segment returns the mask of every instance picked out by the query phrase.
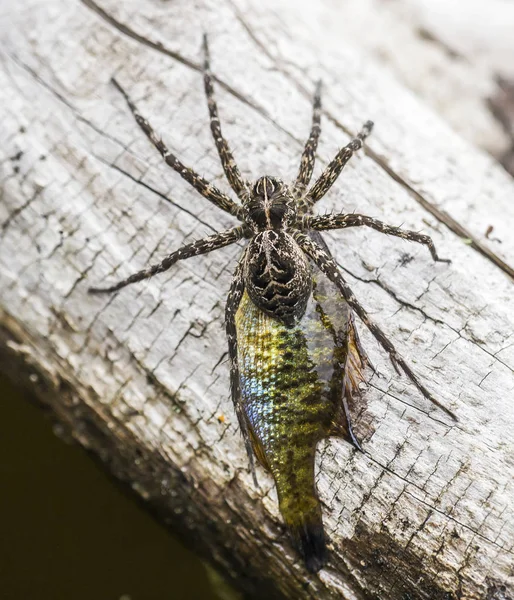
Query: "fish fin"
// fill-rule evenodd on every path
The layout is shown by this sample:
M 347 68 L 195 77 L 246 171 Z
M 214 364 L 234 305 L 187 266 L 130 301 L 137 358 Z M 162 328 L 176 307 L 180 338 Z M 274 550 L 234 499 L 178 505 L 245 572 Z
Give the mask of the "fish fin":
M 319 571 L 325 564 L 327 554 L 321 507 L 315 484 L 315 461 L 316 445 L 305 439 L 301 440 L 301 436 L 295 441 L 291 440 L 295 449 L 285 453 L 280 461 L 276 461 L 272 466 L 274 478 L 276 484 L 280 511 L 294 547 L 303 558 L 306 568 L 313 573 Z
M 359 385 L 364 381 L 364 368 L 371 364 L 359 341 L 353 318 L 349 322 L 348 336 L 347 341 L 348 347 L 345 367 L 340 409 L 331 426 L 328 435 L 340 437 L 344 439 L 358 450 L 363 452 L 362 448 L 354 433 L 352 425 L 351 415 L 350 411 L 355 399 L 361 396 Z
M 364 374 L 364 369 L 368 364 L 373 371 L 374 368 L 363 348 L 360 342 L 352 313 L 352 317 L 349 321 L 348 336 L 348 352 L 345 373 L 347 379 L 344 392 L 347 399 L 350 400 L 354 394 L 359 394 L 359 384 L 365 381 Z
M 299 520 L 293 524 L 288 524 L 287 526 L 294 545 L 297 550 L 301 555 L 309 572 L 314 573 L 318 572 L 325 565 L 327 558 L 327 553 L 325 535 L 321 515 L 317 510 L 315 514 L 311 513 L 301 516 Z
M 249 428 L 249 435 L 253 451 L 259 462 L 263 467 L 265 469 L 269 472 L 270 468 L 266 459 L 263 447 L 262 446 L 257 437 L 251 428 Z

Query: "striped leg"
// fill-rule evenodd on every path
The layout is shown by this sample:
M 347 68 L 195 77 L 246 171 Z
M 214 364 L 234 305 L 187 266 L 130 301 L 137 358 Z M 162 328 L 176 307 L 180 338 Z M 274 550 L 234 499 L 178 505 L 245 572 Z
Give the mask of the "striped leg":
M 246 253 L 244 253 L 239 262 L 234 275 L 227 299 L 225 311 L 226 332 L 228 340 L 228 345 L 230 365 L 230 383 L 232 400 L 239 424 L 248 456 L 250 468 L 255 486 L 258 487 L 254 461 L 253 451 L 247 424 L 241 403 L 241 397 L 240 380 L 237 356 L 237 334 L 235 318 L 240 303 L 244 293 L 245 287 L 243 273 L 243 267 Z
M 242 207 L 237 204 L 226 195 L 193 170 L 185 166 L 165 145 L 162 140 L 158 138 L 153 129 L 146 119 L 140 114 L 136 106 L 119 83 L 113 77 L 112 81 L 115 86 L 123 96 L 127 103 L 137 123 L 151 142 L 163 157 L 166 163 L 178 173 L 200 193 L 205 198 L 223 210 L 242 220 Z
M 297 233 L 295 237 L 303 251 L 315 262 L 318 267 L 337 287 L 347 302 L 381 345 L 388 353 L 391 361 L 397 372 L 400 373 L 400 368 L 404 372 L 423 395 L 427 399 L 442 410 L 456 421 L 455 415 L 438 401 L 432 395 L 423 385 L 415 374 L 380 328 L 371 318 L 356 298 L 340 272 L 333 258 L 317 244 L 301 233 Z
M 186 259 L 195 256 L 208 253 L 232 244 L 236 242 L 244 237 L 244 227 L 236 227 L 207 237 L 185 245 L 181 248 L 165 257 L 161 262 L 146 269 L 138 272 L 119 282 L 111 286 L 104 288 L 89 288 L 88 292 L 91 294 L 113 293 L 130 284 L 146 279 L 150 278 L 171 268 L 177 261 Z
M 318 81 L 313 100 L 313 107 L 311 131 L 303 152 L 299 171 L 294 186 L 294 192 L 297 197 L 301 197 L 309 184 L 312 176 L 315 162 L 315 156 L 318 144 L 319 137 L 321 129 L 320 125 L 321 111 L 321 81 Z
M 434 244 L 430 236 L 388 225 L 374 218 L 359 214 L 340 214 L 332 215 L 328 215 L 312 216 L 307 216 L 303 218 L 302 224 L 305 229 L 311 229 L 319 231 L 327 230 L 340 229 L 357 226 L 367 226 L 379 232 L 422 244 L 428 248 L 434 261 L 451 263 L 450 259 L 445 259 L 439 258 Z
M 364 125 L 361 131 L 349 144 L 341 149 L 329 164 L 313 186 L 309 191 L 307 195 L 307 201 L 312 205 L 320 200 L 328 191 L 338 177 L 345 166 L 354 153 L 362 147 L 364 140 L 368 137 L 372 130 L 373 126 L 373 122 L 367 121 Z
M 207 99 L 210 118 L 210 124 L 212 133 L 221 162 L 226 176 L 233 190 L 241 200 L 245 200 L 248 196 L 248 190 L 246 185 L 235 162 L 231 151 L 227 143 L 222 134 L 214 92 L 213 79 L 210 67 L 210 57 L 207 36 L 205 33 L 203 38 L 204 60 L 204 82 Z

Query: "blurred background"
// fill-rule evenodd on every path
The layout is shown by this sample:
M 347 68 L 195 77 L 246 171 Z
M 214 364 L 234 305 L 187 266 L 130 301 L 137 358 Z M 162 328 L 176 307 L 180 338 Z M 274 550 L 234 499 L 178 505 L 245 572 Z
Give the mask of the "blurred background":
M 225 600 L 238 598 L 196 556 L 187 550 L 130 497 L 77 445 L 71 445 L 59 438 L 60 430 L 31 399 L 15 388 L 5 378 L 0 378 L 1 415 L 0 420 L 0 516 L 0 599 L 7 600 L 160 600 L 168 599 Z

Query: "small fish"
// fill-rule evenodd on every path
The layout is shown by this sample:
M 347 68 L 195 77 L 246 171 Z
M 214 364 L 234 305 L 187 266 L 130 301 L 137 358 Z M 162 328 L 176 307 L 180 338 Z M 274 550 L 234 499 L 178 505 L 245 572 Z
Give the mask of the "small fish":
M 326 544 L 320 504 L 315 484 L 315 455 L 318 441 L 330 436 L 341 436 L 360 449 L 351 427 L 347 403 L 358 389 L 368 359 L 359 345 L 351 310 L 336 287 L 313 265 L 313 287 L 304 316 L 291 327 L 259 310 L 245 292 L 236 316 L 241 401 L 253 449 L 258 460 L 275 480 L 281 513 L 294 545 L 312 573 L 318 571 L 326 561 Z M 324 244 L 319 234 L 312 234 L 319 243 Z

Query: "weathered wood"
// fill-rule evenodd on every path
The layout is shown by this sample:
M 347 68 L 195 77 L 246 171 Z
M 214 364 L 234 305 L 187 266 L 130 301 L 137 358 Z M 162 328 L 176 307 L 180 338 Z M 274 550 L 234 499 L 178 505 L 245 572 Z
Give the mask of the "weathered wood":
M 469 0 L 464 6 L 460 0 L 403 0 L 392 2 L 377 0 L 362 0 L 358 2 L 317 2 L 318 19 L 324 29 L 324 38 L 343 39 L 359 46 L 361 51 L 370 55 L 381 65 L 384 72 L 389 72 L 417 94 L 466 139 L 501 159 L 513 145 L 513 137 L 489 105 L 502 92 L 498 77 L 508 81 L 514 80 L 514 36 L 514 5 L 500 0 Z
M 112 474 L 129 483 L 166 525 L 170 524 L 244 590 L 258 597 L 366 599 L 431 598 L 499 599 L 513 597 L 514 525 L 513 402 L 514 370 L 512 267 L 514 260 L 514 184 L 500 167 L 460 137 L 353 44 L 326 39 L 313 7 L 241 0 L 161 3 L 77 2 L 24 0 L 12 6 L 2 24 L 1 117 L 0 345 L 1 369 L 31 388 L 79 442 L 100 458 Z M 227 190 L 210 136 L 199 65 L 202 28 L 209 32 L 222 121 L 246 177 L 268 173 L 293 178 L 310 121 L 310 94 L 319 75 L 325 82 L 325 111 L 319 156 L 322 166 L 367 117 L 377 124 L 366 153 L 352 162 L 321 208 L 362 212 L 431 234 L 441 255 L 453 258 L 452 266 L 433 264 L 424 249 L 362 229 L 325 236 L 363 303 L 411 361 L 427 386 L 460 417 L 457 425 L 428 405 L 406 380 L 398 377 L 367 332 L 361 330 L 364 343 L 384 377 L 374 377 L 366 394 L 367 410 L 358 420 L 356 433 L 369 431 L 362 456 L 337 439 L 320 446 L 318 481 L 331 550 L 329 567 L 309 577 L 284 536 L 272 481 L 260 470 L 261 489 L 254 489 L 229 396 L 222 307 L 239 249 L 234 247 L 180 264 L 169 273 L 107 299 L 86 296 L 87 286 L 131 272 L 188 240 L 234 224 L 232 219 L 211 207 L 166 167 L 136 126 L 123 101 L 109 81 L 115 73 L 176 154 Z M 486 239 L 489 224 L 503 244 Z

